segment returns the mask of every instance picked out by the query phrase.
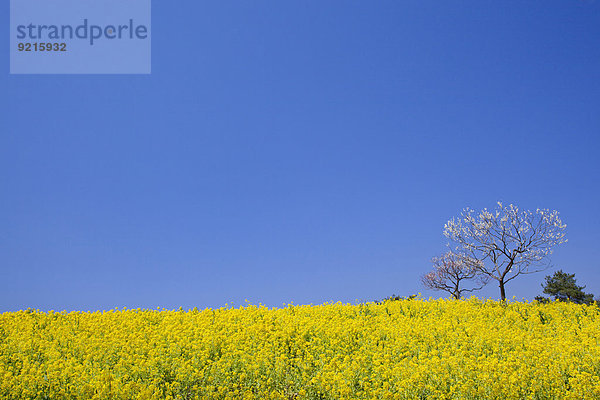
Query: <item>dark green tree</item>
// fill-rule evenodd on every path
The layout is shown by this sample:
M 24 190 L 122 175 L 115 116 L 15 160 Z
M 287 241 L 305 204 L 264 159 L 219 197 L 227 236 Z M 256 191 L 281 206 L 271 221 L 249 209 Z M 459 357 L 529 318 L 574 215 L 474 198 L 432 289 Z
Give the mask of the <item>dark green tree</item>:
M 583 290 L 586 286 L 578 286 L 576 283 L 575 274 L 569 274 L 559 270 L 551 276 L 546 276 L 545 280 L 545 284 L 542 284 L 543 292 L 551 296 L 556 300 L 573 302 L 580 304 L 591 304 L 593 301 L 593 294 L 585 293 Z M 538 296 L 536 299 L 542 302 L 543 297 Z

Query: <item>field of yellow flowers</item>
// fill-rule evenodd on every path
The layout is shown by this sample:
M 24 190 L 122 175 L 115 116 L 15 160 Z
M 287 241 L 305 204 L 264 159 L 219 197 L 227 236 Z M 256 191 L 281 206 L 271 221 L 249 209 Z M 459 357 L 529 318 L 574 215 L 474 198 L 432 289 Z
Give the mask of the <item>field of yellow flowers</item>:
M 0 314 L 0 399 L 406 399 L 600 399 L 600 307 L 559 303 L 548 304 L 486 301 L 474 299 L 461 301 L 416 299 L 352 305 L 339 303 L 316 306 L 290 306 L 272 309 L 261 306 L 182 311 L 116 310 L 101 312 L 56 312 L 20 311 Z

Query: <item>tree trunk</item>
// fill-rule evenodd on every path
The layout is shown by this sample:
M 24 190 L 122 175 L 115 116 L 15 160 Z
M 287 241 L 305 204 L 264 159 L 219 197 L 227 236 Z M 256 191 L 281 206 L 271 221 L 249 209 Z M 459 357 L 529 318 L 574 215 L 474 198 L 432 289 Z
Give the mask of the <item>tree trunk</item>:
M 499 280 L 500 293 L 502 302 L 503 301 L 507 300 L 506 299 L 505 291 L 504 282 L 502 279 L 500 282 Z

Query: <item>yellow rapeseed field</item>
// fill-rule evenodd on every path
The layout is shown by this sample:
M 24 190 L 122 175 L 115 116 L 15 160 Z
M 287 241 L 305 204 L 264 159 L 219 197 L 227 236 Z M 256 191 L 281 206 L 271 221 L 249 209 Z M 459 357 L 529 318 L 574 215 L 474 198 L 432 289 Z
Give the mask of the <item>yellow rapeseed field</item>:
M 562 303 L 540 304 L 535 303 L 483 301 L 474 299 L 461 301 L 417 299 L 353 305 L 340 303 L 315 306 L 290 306 L 272 309 L 261 306 L 182 311 L 152 310 L 113 310 L 102 312 L 56 312 L 20 311 L 0 314 L 0 399 L 412 399 L 600 399 L 600 311 L 599 307 Z

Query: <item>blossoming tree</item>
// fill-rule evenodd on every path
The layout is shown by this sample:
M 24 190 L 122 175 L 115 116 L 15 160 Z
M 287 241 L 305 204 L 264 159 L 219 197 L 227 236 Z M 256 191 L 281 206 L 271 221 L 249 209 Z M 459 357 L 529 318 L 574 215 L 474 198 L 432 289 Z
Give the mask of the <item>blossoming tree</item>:
M 499 201 L 498 206 L 493 212 L 486 209 L 477 214 L 470 208 L 464 209 L 459 218 L 453 218 L 445 225 L 444 234 L 457 248 L 480 262 L 477 267 L 479 273 L 497 281 L 500 289 L 500 296 L 502 300 L 506 299 L 505 285 L 518 276 L 541 271 L 548 267 L 549 257 L 552 253 L 554 247 L 566 242 L 565 233 L 566 226 L 561 220 L 557 211 L 551 211 L 547 209 L 538 209 L 534 212 L 520 209 L 512 204 L 505 206 Z
M 479 274 L 480 261 L 467 256 L 450 251 L 442 256 L 432 258 L 433 269 L 421 278 L 423 285 L 428 288 L 434 290 L 440 290 L 448 292 L 456 299 L 460 299 L 463 293 L 470 292 L 481 289 L 487 282 L 489 278 L 485 275 Z M 467 281 L 471 281 L 473 285 L 466 287 L 460 287 Z

